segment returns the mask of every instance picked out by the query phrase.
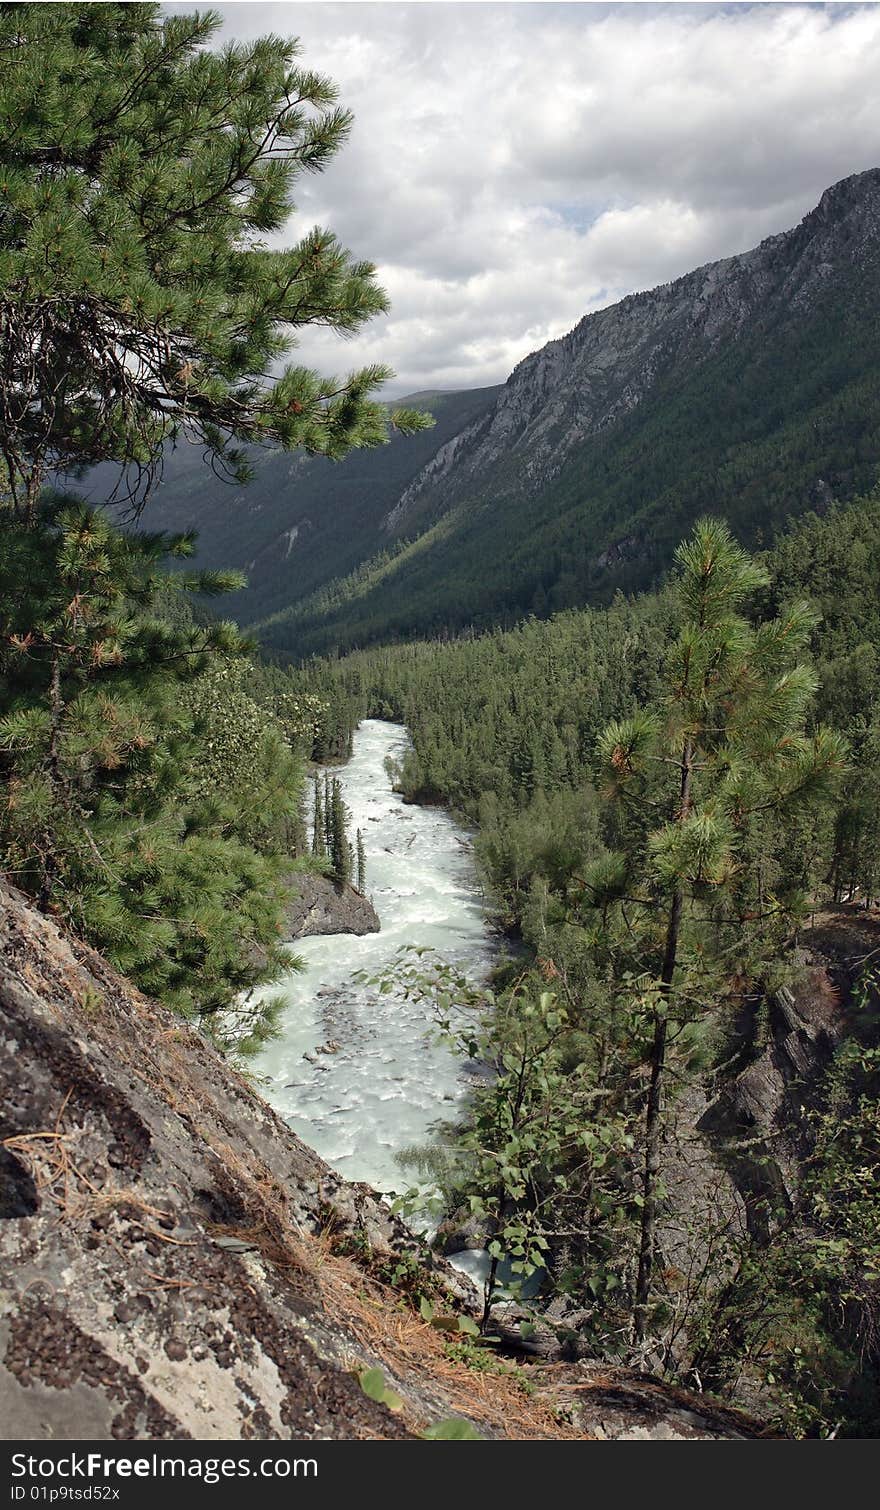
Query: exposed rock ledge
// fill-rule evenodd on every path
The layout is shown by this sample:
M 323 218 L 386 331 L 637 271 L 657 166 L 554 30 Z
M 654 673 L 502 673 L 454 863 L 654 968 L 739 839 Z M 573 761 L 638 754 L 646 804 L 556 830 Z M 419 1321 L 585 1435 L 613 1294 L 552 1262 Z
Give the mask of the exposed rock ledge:
M 305 873 L 296 875 L 293 879 L 297 894 L 286 907 L 286 939 L 293 940 L 315 935 L 347 933 L 359 936 L 380 931 L 380 920 L 371 902 L 351 885 L 337 887 L 328 877 Z
M 347 1185 L 304 1145 L 199 1034 L 135 991 L 94 952 L 65 934 L 0 881 L 0 1436 L 16 1438 L 404 1438 L 446 1415 L 465 1416 L 485 1437 L 751 1437 L 761 1430 L 745 1418 L 629 1374 L 541 1365 L 529 1370 L 535 1388 L 527 1397 L 512 1376 L 477 1375 L 446 1357 L 442 1335 L 407 1308 L 381 1272 L 408 1267 L 418 1290 L 436 1289 L 444 1307 L 463 1306 L 468 1287 L 445 1263 L 422 1248 L 368 1187 Z M 398 1415 L 364 1396 L 355 1373 L 363 1366 L 380 1366 L 404 1402 Z

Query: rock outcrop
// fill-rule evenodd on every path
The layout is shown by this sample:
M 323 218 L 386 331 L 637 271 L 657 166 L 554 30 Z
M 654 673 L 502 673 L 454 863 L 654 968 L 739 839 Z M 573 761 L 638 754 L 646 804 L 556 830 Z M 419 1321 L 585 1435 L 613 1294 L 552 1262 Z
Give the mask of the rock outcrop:
M 748 1419 L 627 1373 L 537 1364 L 525 1393 L 515 1367 L 498 1375 L 476 1374 L 448 1357 L 442 1334 L 404 1301 L 427 1292 L 453 1314 L 477 1302 L 466 1280 L 422 1246 L 368 1187 L 347 1185 L 301 1142 L 199 1033 L 138 993 L 98 956 L 0 882 L 0 1434 L 8 1438 L 222 1438 L 245 1439 L 404 1438 L 449 1415 L 466 1417 L 483 1437 L 749 1437 L 761 1429 Z M 394 1414 L 362 1392 L 357 1371 L 379 1366 L 404 1403 Z
M 880 916 L 851 904 L 825 910 L 803 934 L 792 954 L 792 982 L 774 993 L 757 1016 L 750 1007 L 752 1021 L 737 1024 L 745 1062 L 720 1083 L 713 1098 L 694 1122 L 697 1134 L 730 1176 L 745 1204 L 745 1213 L 752 1235 L 761 1240 L 768 1236 L 774 1214 L 796 1206 L 803 1162 L 811 1147 L 810 1111 L 821 1097 L 824 1078 L 835 1049 L 851 1027 L 851 995 L 865 958 L 880 946 Z
M 301 873 L 292 878 L 296 894 L 285 910 L 285 938 L 291 941 L 314 935 L 350 934 L 359 936 L 380 931 L 380 920 L 370 900 L 350 885 L 337 886 L 327 877 L 309 873 Z

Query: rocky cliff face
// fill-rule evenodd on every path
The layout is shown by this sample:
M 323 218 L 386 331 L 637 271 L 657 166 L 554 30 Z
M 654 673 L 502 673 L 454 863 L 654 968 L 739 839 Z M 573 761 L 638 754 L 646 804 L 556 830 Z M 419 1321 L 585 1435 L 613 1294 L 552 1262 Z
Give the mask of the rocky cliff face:
M 847 178 L 826 191 L 817 207 L 794 230 L 769 238 L 751 251 L 706 265 L 675 281 L 586 316 L 569 334 L 521 361 L 490 409 L 445 443 L 403 493 L 384 521 L 387 532 L 407 532 L 465 496 L 475 497 L 495 483 L 501 469 L 521 493 L 536 493 L 561 471 L 567 457 L 588 439 L 641 405 L 666 370 L 702 362 L 758 322 L 770 329 L 777 318 L 807 309 L 843 265 L 876 264 L 880 234 L 880 169 Z
M 370 1192 L 343 1188 L 326 1166 L 301 1144 L 198 1034 L 133 990 L 90 950 L 65 937 L 14 893 L 0 886 L 0 1139 L 6 1164 L 0 1218 L 0 1418 L 9 1437 L 167 1437 L 406 1436 L 404 1424 L 364 1396 L 351 1369 L 371 1350 L 345 1322 L 328 1324 L 318 1275 L 324 1230 L 335 1223 L 381 1249 L 408 1238 Z
M 718 1085 L 694 1128 L 731 1178 L 744 1204 L 745 1221 L 759 1242 L 768 1236 L 773 1212 L 796 1210 L 803 1162 L 811 1147 L 809 1113 L 821 1099 L 824 1079 L 836 1047 L 852 1028 L 852 994 L 865 962 L 880 945 L 880 915 L 852 904 L 826 909 L 803 934 L 792 954 L 793 980 L 770 998 L 761 1027 L 743 1020 L 737 1026 L 746 1062 Z
M 368 1187 L 346 1185 L 284 1125 L 248 1084 L 194 1030 L 139 994 L 90 949 L 63 933 L 0 880 L 0 1437 L 19 1438 L 277 1439 L 404 1438 L 449 1415 L 465 1417 L 486 1437 L 719 1438 L 761 1434 L 749 1419 L 622 1370 L 536 1365 L 525 1394 L 514 1368 L 502 1376 L 477 1374 L 448 1358 L 442 1335 L 405 1302 L 426 1292 L 451 1313 L 477 1303 L 465 1280 L 419 1244 Z M 380 1367 L 403 1401 L 397 1413 L 365 1396 L 356 1374 L 366 1366 Z
M 447 436 L 384 512 L 385 550 L 317 595 L 294 602 L 258 627 L 272 652 L 302 656 L 385 641 L 495 625 L 611 599 L 658 585 L 694 520 L 706 512 L 724 516 L 744 545 L 757 547 L 802 512 L 870 492 L 880 469 L 880 168 L 837 183 L 798 227 L 659 288 L 630 297 L 584 318 L 569 334 L 523 360 L 489 405 Z

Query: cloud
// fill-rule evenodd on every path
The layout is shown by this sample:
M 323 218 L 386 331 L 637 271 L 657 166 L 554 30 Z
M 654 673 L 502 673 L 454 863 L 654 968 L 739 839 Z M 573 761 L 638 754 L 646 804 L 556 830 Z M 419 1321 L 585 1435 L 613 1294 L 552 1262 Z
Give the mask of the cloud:
M 348 343 L 319 331 L 303 336 L 301 357 L 330 372 L 381 359 L 396 367 L 395 394 L 427 387 L 470 387 L 501 381 L 524 355 L 569 329 L 582 315 L 631 291 L 651 287 L 795 224 L 832 181 L 880 162 L 880 113 L 876 108 L 876 81 L 880 74 L 880 6 L 712 6 L 256 3 L 219 5 L 225 36 L 251 37 L 270 31 L 300 36 L 306 63 L 333 77 L 356 120 L 351 140 L 324 174 L 303 185 L 292 232 L 316 222 L 331 226 L 356 255 L 374 260 L 392 299 L 392 312 Z

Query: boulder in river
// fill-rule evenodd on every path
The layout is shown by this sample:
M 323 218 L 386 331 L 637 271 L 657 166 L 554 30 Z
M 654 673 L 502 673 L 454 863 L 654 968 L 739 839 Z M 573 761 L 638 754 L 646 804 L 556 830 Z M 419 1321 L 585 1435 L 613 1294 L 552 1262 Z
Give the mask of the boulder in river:
M 351 885 L 337 886 L 327 876 L 305 873 L 293 877 L 292 882 L 296 892 L 285 910 L 285 938 L 291 941 L 315 935 L 351 934 L 359 936 L 380 931 L 380 920 L 371 902 Z

